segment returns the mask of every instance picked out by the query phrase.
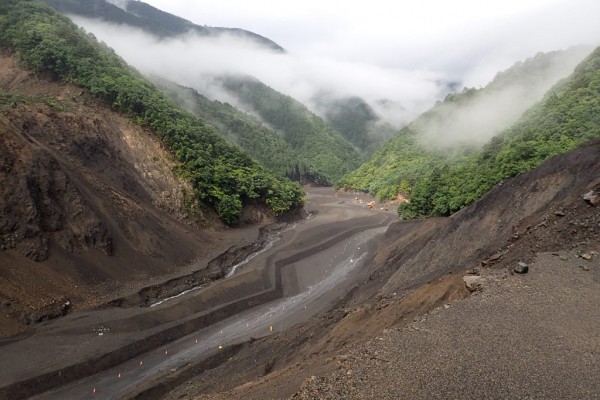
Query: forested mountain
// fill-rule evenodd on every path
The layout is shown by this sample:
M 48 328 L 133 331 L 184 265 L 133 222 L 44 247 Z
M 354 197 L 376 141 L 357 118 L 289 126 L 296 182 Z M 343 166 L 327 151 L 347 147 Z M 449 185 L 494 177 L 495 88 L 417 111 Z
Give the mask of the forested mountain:
M 216 100 L 210 100 L 193 89 L 184 87 L 158 78 L 153 80 L 163 92 L 172 98 L 180 105 L 214 126 L 230 141 L 237 144 L 255 159 L 271 170 L 296 181 L 307 182 L 326 182 L 325 178 L 316 172 L 300 158 L 287 142 L 277 133 L 263 125 L 252 115 L 245 113 L 226 103 L 222 103 Z
M 319 117 L 314 114 L 303 105 L 289 96 L 280 93 L 257 80 L 247 77 L 230 77 L 222 78 L 223 87 L 236 96 L 251 109 L 257 113 L 260 118 L 276 130 L 294 150 L 316 173 L 324 178 L 323 184 L 334 184 L 343 175 L 351 171 L 360 165 L 361 158 L 355 149 Z
M 148 4 L 138 0 L 42 0 L 63 14 L 72 14 L 84 17 L 97 19 L 116 24 L 123 24 L 139 28 L 158 37 L 169 37 L 182 35 L 192 32 L 201 36 L 215 36 L 223 34 L 231 35 L 252 40 L 261 45 L 281 53 L 283 48 L 271 40 L 252 32 L 241 29 L 203 26 L 197 25 L 184 19 L 157 9 Z
M 362 154 L 367 156 L 371 154 L 385 143 L 385 141 L 392 137 L 395 132 L 394 128 L 382 120 L 366 101 L 359 97 L 329 98 L 329 96 L 321 96 L 315 100 L 318 107 L 324 111 L 321 114 L 325 120 Z
M 214 208 L 221 218 L 228 223 L 236 223 L 245 205 L 253 202 L 264 204 L 275 213 L 281 213 L 302 204 L 303 198 L 301 187 L 266 170 L 237 147 L 226 142 L 215 128 L 178 107 L 175 103 L 135 71 L 130 68 L 110 49 L 100 44 L 50 7 L 36 0 L 16 1 L 4 1 L 0 6 L 0 46 L 5 50 L 16 54 L 23 65 L 39 74 L 46 74 L 53 79 L 75 84 L 103 101 L 115 110 L 127 115 L 135 123 L 152 129 L 178 161 L 177 172 L 193 185 L 193 198 L 201 203 Z
M 587 141 L 600 137 L 600 48 L 597 48 L 589 57 L 580 64 L 568 79 L 558 84 L 537 104 L 530 109 L 511 127 L 492 139 L 482 150 L 476 151 L 467 156 L 433 164 L 427 174 L 423 174 L 412 187 L 411 202 L 401 207 L 401 211 L 405 216 L 428 215 L 446 215 L 460 209 L 478 199 L 494 185 L 502 180 L 533 169 L 548 158 L 566 152 Z
M 575 48 L 563 52 L 541 53 L 498 74 L 492 82 L 483 89 L 466 89 L 459 93 L 451 94 L 429 111 L 423 114 L 408 126 L 404 128 L 366 163 L 340 181 L 340 186 L 369 192 L 381 198 L 394 198 L 399 193 L 410 196 L 411 203 L 403 207 L 404 216 L 448 214 L 475 200 L 493 184 L 509 174 L 479 176 L 468 188 L 457 189 L 458 182 L 450 184 L 439 177 L 449 172 L 450 166 L 467 165 L 482 154 L 489 154 L 490 148 L 496 148 L 502 137 L 508 137 L 516 125 L 509 129 L 522 113 L 535 102 L 537 96 L 542 97 L 544 92 L 567 71 L 572 68 L 588 49 Z M 436 201 L 437 205 L 431 202 L 431 210 L 419 201 L 426 185 L 428 190 L 448 191 Z M 571 141 L 571 146 L 559 145 L 553 153 L 530 161 L 530 169 L 546 157 L 567 150 L 580 140 Z M 470 164 L 475 171 L 482 172 L 481 165 Z M 543 151 L 547 144 L 540 144 L 540 150 L 532 147 L 533 152 Z M 479 144 L 491 141 L 482 151 Z M 467 170 L 463 170 L 464 177 L 470 176 Z M 530 110 L 520 121 L 530 115 Z
M 298 102 L 273 90 L 252 77 L 239 77 L 235 78 L 211 75 L 204 78 L 216 84 L 229 85 L 223 88 L 215 88 L 218 94 L 225 88 L 236 100 L 249 106 L 246 110 L 256 114 L 260 119 L 252 119 L 237 112 L 230 105 L 222 105 L 218 102 L 209 104 L 196 96 L 199 101 L 193 110 L 197 115 L 210 116 L 210 123 L 218 127 L 224 137 L 248 150 L 251 155 L 269 168 L 293 179 L 323 185 L 332 185 L 343 175 L 357 167 L 361 161 L 358 152 L 320 118 L 314 115 Z M 117 8 L 115 1 L 101 0 L 86 0 L 82 2 L 71 0 L 46 0 L 67 16 L 72 14 L 143 29 L 158 37 L 177 35 L 192 29 L 201 35 L 210 36 L 241 31 L 236 29 L 228 30 L 217 28 L 198 27 L 180 18 L 153 8 L 140 1 L 122 0 Z M 271 114 L 281 112 L 285 114 L 282 118 L 289 120 L 290 124 L 273 123 Z M 289 105 L 275 109 L 262 109 L 261 105 L 267 104 L 271 100 Z M 273 129 L 285 140 L 287 146 L 273 136 Z M 231 117 L 232 113 L 236 113 L 236 119 L 244 120 L 243 124 L 234 123 Z M 201 94 L 220 99 L 216 94 L 202 92 Z M 273 149 L 264 148 L 265 145 L 275 145 Z M 259 97 L 263 97 L 264 101 L 255 102 Z M 175 92 L 169 90 L 169 94 L 177 96 Z M 283 51 L 276 45 L 270 47 Z M 246 126 L 252 132 L 244 132 Z M 288 154 L 289 149 L 293 150 L 293 155 Z M 256 125 L 257 120 L 263 127 Z M 310 141 L 302 144 L 303 139 Z M 201 110 L 206 105 L 208 110 Z M 243 87 L 243 91 L 236 90 Z

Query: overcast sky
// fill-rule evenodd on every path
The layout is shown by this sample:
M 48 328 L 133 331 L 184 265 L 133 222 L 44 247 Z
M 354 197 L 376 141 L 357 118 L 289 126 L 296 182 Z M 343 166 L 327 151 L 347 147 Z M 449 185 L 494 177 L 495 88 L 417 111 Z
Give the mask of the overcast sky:
M 540 51 L 551 51 L 582 43 L 596 45 L 600 40 L 600 0 L 409 0 L 334 1 L 328 0 L 276 1 L 264 0 L 145 0 L 149 4 L 202 25 L 244 28 L 270 38 L 291 52 L 307 56 L 373 64 L 385 67 L 423 70 L 442 74 L 447 78 L 461 80 L 469 86 L 486 84 L 501 69 L 507 68 L 515 62 L 531 56 Z

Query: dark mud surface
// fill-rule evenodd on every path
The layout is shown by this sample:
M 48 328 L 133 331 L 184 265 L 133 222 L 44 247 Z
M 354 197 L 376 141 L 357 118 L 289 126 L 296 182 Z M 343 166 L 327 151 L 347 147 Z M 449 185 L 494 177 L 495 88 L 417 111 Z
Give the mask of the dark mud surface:
M 239 268 L 236 274 L 152 307 L 115 307 L 86 312 L 74 312 L 59 320 L 41 324 L 39 330 L 31 337 L 2 346 L 3 357 L 0 378 L 0 394 L 8 398 L 24 398 L 110 368 L 177 340 L 185 342 L 187 335 L 202 331 L 208 336 L 216 323 L 234 325 L 229 336 L 215 337 L 215 343 L 230 344 L 269 334 L 301 321 L 328 308 L 341 298 L 352 283 L 352 273 L 369 254 L 367 243 L 379 233 L 395 218 L 394 214 L 369 209 L 354 200 L 352 195 L 337 196 L 329 189 L 312 189 L 307 209 L 313 216 L 285 227 L 270 249 L 263 252 Z M 225 255 L 223 259 L 212 263 L 223 272 L 248 254 L 242 251 L 234 256 Z M 195 363 L 208 356 L 215 346 L 194 350 Z M 132 385 L 125 385 L 121 390 L 131 390 L 147 378 L 131 376 Z M 189 362 L 190 349 L 179 349 L 179 360 Z M 248 330 L 235 328 L 241 321 L 233 315 L 244 315 Z M 57 393 L 44 398 L 69 398 L 68 395 Z M 270 311 L 253 311 L 262 304 Z M 265 236 L 274 241 L 273 228 Z M 84 393 L 93 383 L 86 381 Z M 250 249 L 260 250 L 263 243 Z M 153 294 L 164 291 L 157 290 L 147 299 L 154 299 Z

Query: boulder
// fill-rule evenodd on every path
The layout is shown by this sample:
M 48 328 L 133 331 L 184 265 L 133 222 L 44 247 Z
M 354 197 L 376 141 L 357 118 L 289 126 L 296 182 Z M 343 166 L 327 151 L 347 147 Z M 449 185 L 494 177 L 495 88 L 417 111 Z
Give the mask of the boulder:
M 481 289 L 484 280 L 485 279 L 480 276 L 474 275 L 467 275 L 462 278 L 465 283 L 466 288 L 471 292 Z
M 600 194 L 595 192 L 592 190 L 583 195 L 583 199 L 590 205 L 596 207 L 599 203 L 600 205 Z
M 518 264 L 513 268 L 514 272 L 520 274 L 524 274 L 528 272 L 528 266 L 526 263 L 522 262 L 518 262 Z

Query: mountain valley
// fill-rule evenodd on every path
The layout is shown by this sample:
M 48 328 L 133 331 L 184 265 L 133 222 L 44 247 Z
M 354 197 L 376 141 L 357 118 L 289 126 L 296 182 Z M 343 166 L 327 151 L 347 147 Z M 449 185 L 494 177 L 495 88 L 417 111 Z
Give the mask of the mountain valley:
M 201 26 L 140 1 L 6 0 L 0 4 L 0 361 L 0 399 L 257 399 L 538 398 L 593 399 L 600 391 L 600 311 L 600 48 L 581 46 L 538 54 L 501 71 L 483 88 L 448 85 L 445 97 L 400 130 L 380 116 L 371 98 L 322 92 L 307 105 L 248 74 L 198 74 L 196 82 L 148 73 L 98 39 L 81 21 L 100 21 L 165 41 L 181 38 L 215 39 L 227 54 L 229 37 L 273 55 L 287 55 L 286 46 L 246 29 Z

